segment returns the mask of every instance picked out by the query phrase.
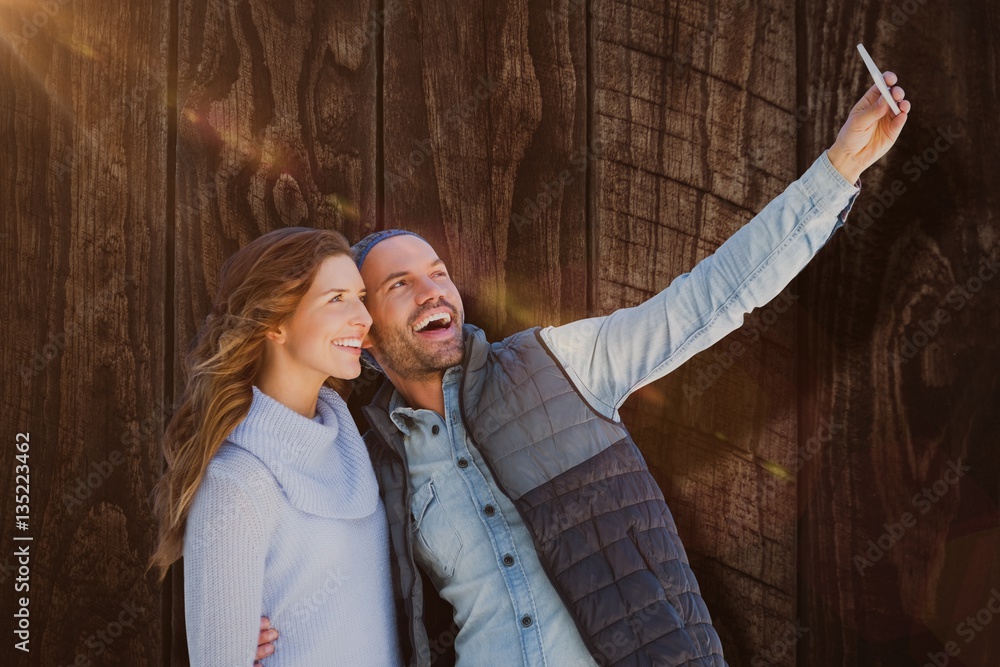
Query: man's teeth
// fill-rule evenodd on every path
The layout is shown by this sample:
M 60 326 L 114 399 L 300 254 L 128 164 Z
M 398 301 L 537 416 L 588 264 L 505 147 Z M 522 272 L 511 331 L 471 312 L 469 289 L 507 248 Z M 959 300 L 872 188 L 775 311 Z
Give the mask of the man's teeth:
M 333 341 L 333 344 L 339 346 L 360 348 L 362 343 L 361 339 L 357 338 L 350 338 L 348 339 L 341 339 Z
M 426 328 L 431 322 L 438 321 L 443 321 L 446 326 L 451 322 L 450 314 L 443 312 L 428 316 L 417 322 L 413 329 L 414 331 L 419 332 Z

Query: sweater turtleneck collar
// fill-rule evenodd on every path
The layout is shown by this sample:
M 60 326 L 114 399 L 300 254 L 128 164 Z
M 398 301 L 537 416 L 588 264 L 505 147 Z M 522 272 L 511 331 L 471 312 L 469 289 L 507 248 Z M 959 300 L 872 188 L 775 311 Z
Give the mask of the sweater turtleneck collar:
M 334 390 L 324 385 L 320 390 L 314 420 L 305 417 L 266 394 L 254 384 L 252 403 L 248 414 L 229 436 L 229 441 L 251 453 L 263 462 L 274 476 L 291 504 L 303 511 L 328 518 L 355 519 L 366 517 L 377 508 L 378 489 L 368 453 L 344 401 Z

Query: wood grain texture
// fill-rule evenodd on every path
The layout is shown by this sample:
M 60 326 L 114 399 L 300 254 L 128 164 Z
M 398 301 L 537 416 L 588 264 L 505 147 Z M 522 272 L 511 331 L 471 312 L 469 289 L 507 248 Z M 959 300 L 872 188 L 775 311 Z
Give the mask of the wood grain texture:
M 0 131 L 4 146 L 0 169 L 4 298 L 0 304 L 4 343 L 2 347 L 4 435 L 1 511 L 4 530 L 0 605 L 5 621 L 4 664 L 161 664 L 160 587 L 143 571 L 155 537 L 148 494 L 161 468 L 155 432 L 161 424 L 164 389 L 164 326 L 167 97 L 166 92 L 168 3 L 146 0 L 123 5 L 78 1 L 5 3 L 0 13 Z M 29 531 L 14 531 L 14 433 L 30 431 Z M 14 650 L 11 631 L 16 598 L 29 597 L 30 654 Z M 15 592 L 15 545 L 31 549 L 29 589 Z M 32 542 L 11 542 L 11 533 L 32 536 Z
M 185 350 L 207 315 L 223 261 L 243 245 L 272 229 L 287 226 L 335 228 L 353 241 L 374 224 L 376 213 L 378 38 L 387 16 L 377 3 L 367 0 L 334 3 L 216 0 L 209 2 L 184 1 L 180 4 L 178 39 L 176 214 L 175 335 L 172 360 L 176 370 L 173 394 L 180 397 L 183 387 L 179 364 Z M 174 595 L 171 664 L 187 664 L 180 565 L 171 572 Z
M 384 47 L 384 125 L 385 227 L 404 227 L 423 233 L 444 259 L 462 293 L 467 321 L 482 326 L 493 340 L 535 324 L 559 324 L 585 315 L 587 294 L 585 14 L 581 4 L 565 1 L 480 3 L 414 2 L 396 0 L 398 11 L 386 25 Z
M 795 179 L 794 3 L 594 2 L 591 47 L 594 61 L 593 124 L 605 152 L 597 159 L 594 183 L 594 297 L 595 315 L 643 302 L 708 255 Z M 774 645 L 795 617 L 795 484 L 781 468 L 796 456 L 794 293 L 780 309 L 767 309 L 767 326 L 750 317 L 746 325 L 663 380 L 637 393 L 622 412 L 667 498 L 731 665 L 746 664 Z M 774 655 L 773 664 L 794 664 L 793 649 Z M 731 343 L 740 343 L 742 353 L 726 358 Z
M 870 83 L 854 48 L 862 40 L 880 65 L 898 72 L 915 109 L 898 147 L 863 176 L 864 188 L 847 225 L 787 290 L 730 336 L 629 400 L 622 414 L 668 499 L 731 665 L 923 665 L 950 640 L 961 650 L 949 665 L 1000 664 L 1000 619 L 968 638 L 969 623 L 1000 585 L 1000 284 L 989 267 L 1000 258 L 998 130 L 1000 9 L 993 3 L 874 2 L 522 0 L 484 3 L 402 0 L 191 0 L 100 3 L 90 0 L 22 0 L 0 4 L 0 267 L 8 290 L 1 300 L 4 436 L 31 432 L 32 654 L 0 649 L 5 664 L 187 664 L 180 567 L 162 589 L 143 571 L 156 535 L 148 498 L 161 467 L 158 440 L 183 386 L 179 361 L 207 312 L 223 260 L 258 235 L 284 225 L 339 228 L 352 241 L 377 228 L 404 227 L 423 233 L 442 254 L 464 296 L 468 321 L 484 327 L 492 340 L 536 324 L 558 324 L 644 301 L 712 252 L 800 174 L 833 140 L 848 110 Z M 11 619 L 14 560 L 6 547 L 0 558 L 0 614 Z M 0 452 L 4 479 L 0 521 L 13 525 L 13 449 Z M 917 520 L 889 549 L 868 551 L 908 511 Z M 950 485 L 944 470 L 959 460 L 970 469 Z M 355 409 L 376 387 L 369 379 L 350 402 Z M 936 502 L 913 500 L 937 482 Z M 731 342 L 744 350 L 727 359 Z
M 359 2 L 322 5 L 311 3 L 218 2 L 184 2 L 180 14 L 178 80 L 177 211 L 179 255 L 193 254 L 183 266 L 199 272 L 179 282 L 198 285 L 192 299 L 182 291 L 178 302 L 186 308 L 208 304 L 206 293 L 214 292 L 220 260 L 262 233 L 279 226 L 307 225 L 333 227 L 354 240 L 364 223 L 375 218 L 375 43 L 378 21 L 375 3 Z M 184 325 L 193 323 L 185 312 Z M 189 329 L 179 331 L 186 340 Z
M 810 629 L 799 646 L 801 664 L 924 665 L 934 653 L 956 665 L 1000 664 L 1000 636 L 994 624 L 970 635 L 968 622 L 1000 587 L 1000 447 L 1000 281 L 986 264 L 1000 259 L 998 131 L 996 124 L 1000 63 L 995 37 L 1000 27 L 1000 13 L 995 3 L 857 3 L 832 9 L 827 4 L 804 3 L 801 65 L 812 85 L 800 87 L 814 112 L 800 130 L 802 158 L 834 137 L 844 117 L 822 99 L 855 100 L 872 84 L 854 48 L 861 40 L 881 68 L 896 71 L 914 109 L 893 151 L 863 175 L 863 190 L 844 231 L 803 274 L 801 433 L 808 433 L 822 417 L 843 425 L 843 432 L 803 470 L 800 482 L 799 604 L 802 621 Z M 944 472 L 959 459 L 969 470 L 960 478 Z M 960 653 L 941 655 L 949 641 Z

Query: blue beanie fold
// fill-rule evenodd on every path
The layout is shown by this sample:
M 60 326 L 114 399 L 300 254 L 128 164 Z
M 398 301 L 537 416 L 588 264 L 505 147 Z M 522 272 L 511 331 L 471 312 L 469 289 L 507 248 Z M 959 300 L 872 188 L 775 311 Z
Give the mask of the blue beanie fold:
M 399 229 L 389 229 L 372 233 L 362 239 L 351 248 L 357 268 L 360 270 L 368 254 L 375 245 L 389 238 L 402 235 L 411 235 L 426 241 L 416 233 L 407 230 Z

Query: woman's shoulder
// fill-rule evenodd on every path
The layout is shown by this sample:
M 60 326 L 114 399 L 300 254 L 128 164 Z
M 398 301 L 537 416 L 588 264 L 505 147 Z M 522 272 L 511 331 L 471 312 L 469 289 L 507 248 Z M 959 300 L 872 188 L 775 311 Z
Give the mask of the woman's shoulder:
M 230 441 L 226 440 L 211 460 L 206 470 L 203 482 L 223 486 L 245 494 L 254 499 L 272 499 L 281 495 L 280 487 L 276 478 L 266 464 L 250 452 Z
M 281 520 L 281 507 L 275 500 L 278 485 L 265 466 L 252 454 L 233 445 L 224 444 L 209 463 L 192 502 L 186 521 L 184 537 L 185 567 L 200 568 L 206 562 L 219 558 L 226 560 L 235 553 L 265 552 L 269 545 Z
M 192 533 L 218 532 L 222 534 L 239 526 L 252 526 L 254 533 L 263 539 L 272 532 L 279 519 L 281 492 L 276 480 L 264 464 L 249 452 L 227 441 L 210 461 L 192 503 L 186 528 L 187 538 Z

